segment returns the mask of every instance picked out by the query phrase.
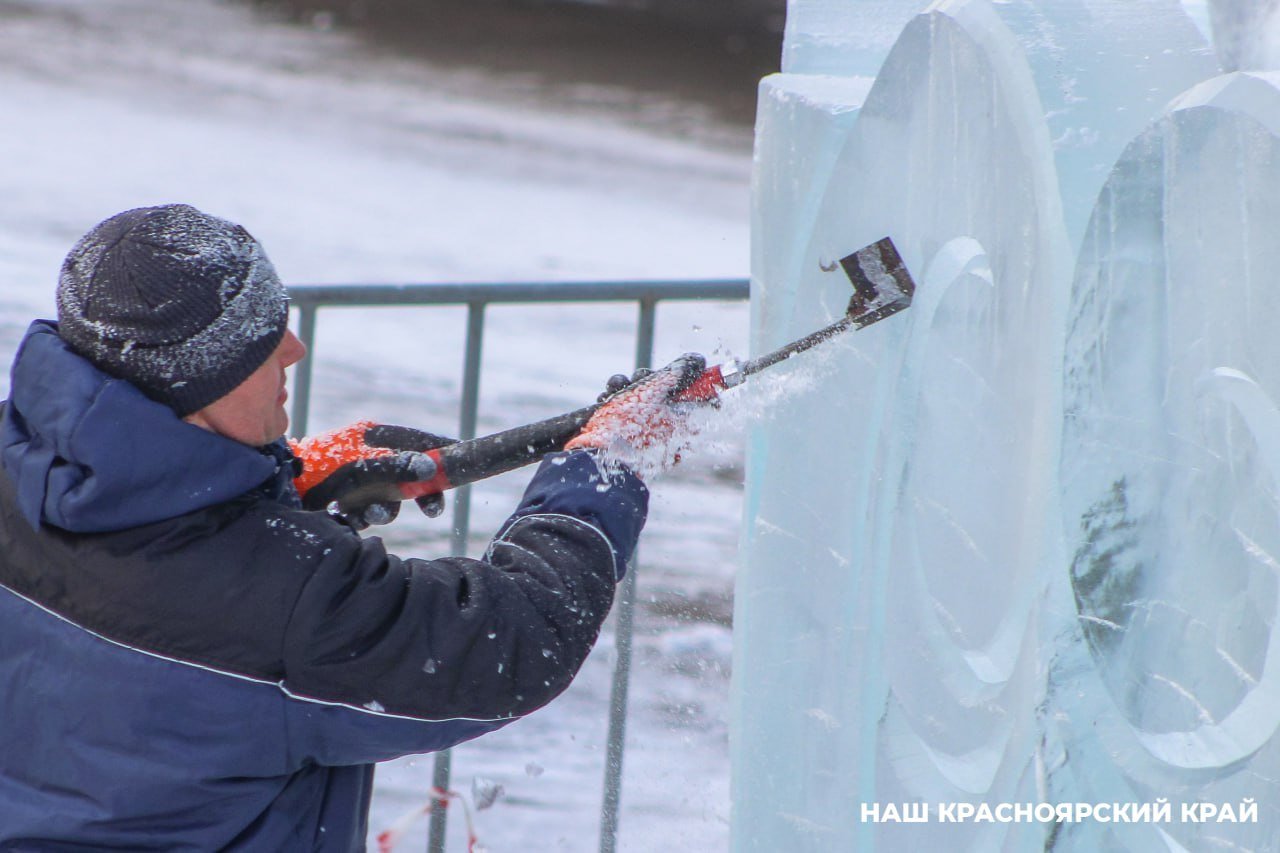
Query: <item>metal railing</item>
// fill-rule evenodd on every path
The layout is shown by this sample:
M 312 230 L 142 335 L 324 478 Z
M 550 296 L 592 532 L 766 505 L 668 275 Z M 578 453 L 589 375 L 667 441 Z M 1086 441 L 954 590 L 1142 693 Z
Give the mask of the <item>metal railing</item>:
M 650 367 L 652 362 L 657 305 L 661 302 L 683 300 L 743 301 L 749 296 L 747 279 L 721 279 L 717 280 L 373 285 L 301 285 L 288 288 L 292 305 L 299 313 L 298 336 L 314 354 L 317 314 L 321 307 L 416 306 L 467 306 L 467 317 L 458 436 L 463 440 L 475 437 L 486 307 L 493 304 L 634 302 L 638 307 L 636 327 L 635 367 Z M 635 557 L 618 594 L 615 628 L 616 662 L 612 681 L 600 827 L 600 852 L 614 853 L 617 843 L 628 692 L 631 666 L 637 567 Z M 313 357 L 295 366 L 291 427 L 294 436 L 305 434 L 310 401 Z M 451 543 L 452 554 L 465 554 L 470 528 L 470 486 L 463 486 L 454 492 Z M 431 812 L 428 839 L 428 853 L 443 852 L 446 823 L 443 799 L 435 799 Z M 436 753 L 432 786 L 447 791 L 451 769 L 451 752 Z

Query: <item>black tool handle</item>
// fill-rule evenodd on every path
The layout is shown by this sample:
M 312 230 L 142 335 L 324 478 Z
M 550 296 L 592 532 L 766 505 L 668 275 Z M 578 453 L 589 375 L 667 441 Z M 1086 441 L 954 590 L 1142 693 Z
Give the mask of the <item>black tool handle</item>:
M 438 460 L 450 487 L 457 487 L 519 468 L 537 461 L 548 454 L 561 450 L 581 429 L 601 404 L 596 404 L 564 414 L 482 437 L 459 442 L 440 448 Z
M 549 454 L 563 449 L 564 445 L 578 433 L 601 404 L 596 404 L 541 421 L 424 451 L 436 464 L 435 474 L 428 480 L 398 483 L 378 482 L 345 492 L 338 500 L 339 510 L 349 513 L 368 504 L 415 499 L 442 492 L 517 469 L 538 461 Z

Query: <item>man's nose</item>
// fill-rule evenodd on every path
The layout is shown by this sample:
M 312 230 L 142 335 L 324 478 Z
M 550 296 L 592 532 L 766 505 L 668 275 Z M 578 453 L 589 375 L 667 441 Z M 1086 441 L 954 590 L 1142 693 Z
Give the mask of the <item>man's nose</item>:
M 296 363 L 306 356 L 307 348 L 291 329 L 287 329 L 279 347 L 280 359 L 283 366 L 287 367 Z

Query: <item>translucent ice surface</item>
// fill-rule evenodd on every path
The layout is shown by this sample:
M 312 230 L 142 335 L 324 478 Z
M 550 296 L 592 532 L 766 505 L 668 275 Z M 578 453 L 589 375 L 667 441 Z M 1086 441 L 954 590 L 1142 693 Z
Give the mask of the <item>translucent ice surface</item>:
M 1076 269 L 1066 345 L 1061 489 L 1068 576 L 1087 650 L 1087 665 L 1063 663 L 1050 678 L 1055 704 L 1077 711 L 1055 721 L 1065 748 L 1084 760 L 1064 766 L 1063 789 L 1090 778 L 1089 761 L 1112 762 L 1124 783 L 1148 797 L 1238 802 L 1247 797 L 1271 806 L 1257 825 L 1174 824 L 1168 831 L 1190 850 L 1232 845 L 1273 850 L 1280 823 L 1275 812 L 1280 764 L 1280 632 L 1277 625 L 1280 561 L 1280 343 L 1271 329 L 1280 307 L 1280 246 L 1274 238 L 1280 177 L 1280 75 L 1233 73 L 1193 88 L 1125 151 L 1100 198 Z
M 809 75 L 874 76 L 907 20 L 929 5 L 926 0 L 793 0 L 788 5 L 782 64 L 782 72 Z
M 1073 250 L 1077 248 L 1097 194 L 1121 151 L 1178 93 L 1218 72 L 1212 49 L 1177 0 L 1012 0 L 993 4 L 1004 24 L 1014 32 L 1034 78 L 1054 151 L 1068 233 Z
M 1210 27 L 1218 57 L 1224 71 L 1273 69 L 1280 66 L 1280 4 L 1272 0 L 1202 0 L 1207 4 Z
M 821 375 L 752 435 L 735 627 L 732 838 L 734 850 L 1125 850 L 1276 849 L 1280 835 L 1280 632 L 1280 334 L 1280 78 L 1260 72 L 1218 76 L 1223 43 L 1210 48 L 1182 5 L 1172 0 L 943 0 L 904 18 L 909 4 L 799 2 L 791 3 L 786 73 L 764 80 L 758 116 L 753 255 L 753 349 L 762 352 L 838 318 L 850 292 L 835 260 L 889 234 L 920 285 L 909 311 L 831 344 Z M 942 805 L 1105 803 L 1169 807 L 1169 821 L 940 821 Z M 1186 820 L 1179 809 L 1199 803 L 1258 806 L 1254 821 Z M 921 823 L 875 818 L 887 806 L 933 809 Z M 902 21 L 890 49 L 881 51 L 884 26 Z M 856 45 L 842 66 L 836 44 Z

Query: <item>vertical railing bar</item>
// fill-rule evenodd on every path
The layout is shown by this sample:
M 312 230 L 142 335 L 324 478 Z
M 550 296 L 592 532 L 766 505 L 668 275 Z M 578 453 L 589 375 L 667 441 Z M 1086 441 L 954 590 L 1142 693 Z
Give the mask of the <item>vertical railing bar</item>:
M 450 786 L 452 750 L 448 749 L 434 753 L 432 784 L 432 798 L 428 829 L 427 853 L 443 853 L 447 823 L 447 813 L 445 809 L 448 802 L 443 795 L 436 793 L 447 791 Z
M 468 312 L 458 436 L 461 441 L 475 437 L 478 421 L 479 387 L 486 302 L 468 302 Z M 433 772 L 433 797 L 428 830 L 428 853 L 443 853 L 447 823 L 446 800 L 434 792 L 448 790 L 451 776 L 451 749 L 435 753 Z M 455 555 L 465 555 L 469 535 L 471 486 L 463 486 L 453 491 L 453 525 L 450 551 Z
M 639 303 L 639 312 L 637 324 L 637 338 L 635 354 L 635 362 L 637 368 L 652 366 L 655 331 L 657 298 L 640 298 Z
M 468 304 L 467 328 L 458 438 L 464 440 L 474 438 L 477 430 L 480 374 L 486 306 L 484 302 L 473 302 Z M 471 486 L 462 486 L 454 491 L 454 507 L 452 549 L 454 555 L 465 555 L 469 535 Z
M 636 564 L 634 556 L 620 590 L 615 637 L 616 660 L 610 697 L 610 710 L 600 831 L 600 853 L 612 853 L 616 850 L 619 825 L 622 768 L 625 743 L 625 729 L 632 647 L 631 639 L 636 591 Z
M 630 673 L 633 647 L 634 612 L 638 569 L 638 558 L 633 554 L 630 566 L 620 591 L 615 629 L 615 644 L 616 658 L 610 698 L 610 710 L 601 816 L 600 853 L 615 853 L 619 824 L 621 785 Z M 657 300 L 641 298 L 639 302 L 635 364 L 637 368 L 652 366 Z
M 311 391 L 312 369 L 314 354 L 297 363 L 292 369 L 294 370 L 292 393 L 293 398 L 290 420 L 290 434 L 297 439 L 305 435 L 308 422 Z M 309 304 L 299 307 L 298 337 L 311 354 L 314 349 L 317 306 Z

